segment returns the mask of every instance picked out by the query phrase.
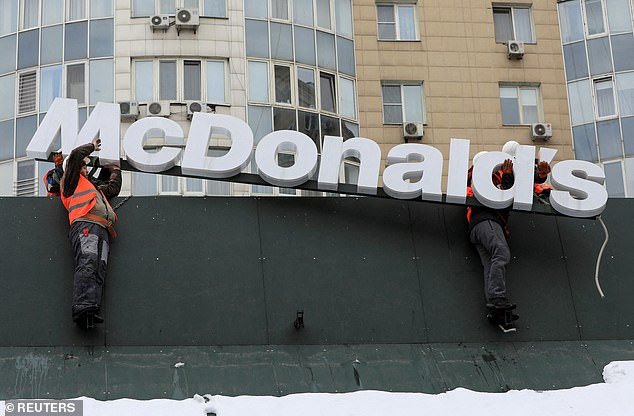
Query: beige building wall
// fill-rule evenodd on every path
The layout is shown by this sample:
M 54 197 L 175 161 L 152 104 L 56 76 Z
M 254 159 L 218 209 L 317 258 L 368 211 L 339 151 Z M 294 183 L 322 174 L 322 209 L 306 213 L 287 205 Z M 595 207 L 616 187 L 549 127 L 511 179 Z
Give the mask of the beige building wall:
M 499 150 L 507 140 L 513 139 L 522 144 L 553 147 L 559 150 L 556 160 L 573 159 L 572 144 L 556 2 L 548 0 L 536 0 L 531 3 L 536 44 L 526 44 L 523 60 L 508 60 L 505 45 L 495 42 L 492 2 L 481 0 L 419 0 L 416 5 L 420 41 L 377 41 L 377 0 L 355 0 L 354 5 L 355 35 L 357 60 L 359 112 L 362 136 L 374 139 L 381 144 L 384 159 L 390 147 L 404 142 L 401 126 L 383 125 L 382 112 L 381 81 L 392 80 L 406 81 L 417 80 L 423 81 L 426 112 L 426 124 L 422 142 L 438 148 L 448 158 L 451 137 L 471 139 L 471 156 L 482 150 Z M 552 122 L 553 136 L 548 142 L 531 140 L 530 126 L 502 126 L 499 92 L 500 82 L 540 83 L 543 104 L 544 122 Z M 528 4 L 524 2 L 507 1 L 499 4 Z M 387 0 L 383 3 L 412 3 L 401 1 L 391 2 Z

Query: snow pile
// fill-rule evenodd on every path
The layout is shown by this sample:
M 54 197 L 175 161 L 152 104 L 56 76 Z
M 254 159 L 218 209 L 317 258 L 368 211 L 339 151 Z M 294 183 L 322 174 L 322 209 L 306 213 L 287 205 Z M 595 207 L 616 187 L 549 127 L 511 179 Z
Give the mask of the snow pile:
M 214 413 L 218 416 L 316 416 L 331 415 L 354 416 L 382 416 L 395 414 L 401 416 L 418 415 L 487 416 L 512 412 L 513 416 L 547 415 L 552 416 L 592 416 L 599 415 L 622 416 L 634 414 L 634 362 L 611 362 L 604 368 L 603 375 L 605 383 L 563 390 L 543 391 L 515 390 L 504 393 L 482 393 L 460 388 L 442 394 L 402 393 L 392 393 L 377 391 L 362 391 L 351 393 L 329 394 L 313 393 L 295 394 L 282 397 L 260 396 L 245 396 L 233 397 L 204 395 L 180 401 L 162 399 L 145 401 L 123 399 L 104 402 L 89 398 L 81 398 L 84 403 L 84 416 L 115 416 L 131 414 L 142 416 L 204 416 L 208 413 Z M 4 409 L 4 403 L 0 402 L 0 409 Z

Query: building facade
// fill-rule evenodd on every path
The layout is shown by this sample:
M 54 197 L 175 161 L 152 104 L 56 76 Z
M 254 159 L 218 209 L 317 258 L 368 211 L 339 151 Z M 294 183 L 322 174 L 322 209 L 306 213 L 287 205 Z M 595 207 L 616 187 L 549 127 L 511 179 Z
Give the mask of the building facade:
M 559 17 L 565 65 L 565 69 L 575 153 L 576 158 L 601 163 L 606 174 L 608 191 L 611 196 L 634 196 L 634 41 L 630 0 L 572 0 L 558 2 Z
M 507 140 L 556 148 L 558 160 L 573 158 L 573 142 L 567 95 L 570 91 L 565 74 L 557 5 L 545 0 L 530 3 L 477 1 L 271 0 L 0 0 L 0 48 L 8 58 L 0 64 L 0 147 L 0 195 L 42 195 L 41 177 L 51 164 L 27 159 L 25 148 L 55 96 L 78 99 L 81 124 L 97 101 L 118 102 L 122 105 L 122 134 L 135 119 L 151 116 L 167 117 L 181 124 L 186 136 L 193 111 L 233 115 L 248 122 L 257 141 L 273 130 L 294 129 L 309 135 L 320 149 L 324 135 L 371 138 L 381 145 L 383 159 L 392 147 L 406 141 L 434 145 L 448 158 L 451 137 L 471 139 L 471 156 L 481 150 L 499 150 Z M 247 195 L 310 194 L 304 191 L 126 172 L 122 194 L 141 195 Z M 341 168 L 341 181 L 355 182 L 359 160 L 348 159 Z M 226 153 L 231 142 L 221 136 L 211 135 L 209 155 Z M 159 130 L 146 136 L 146 147 L 149 152 L 167 143 Z M 292 153 L 278 157 L 281 165 L 292 163 Z M 575 139 L 575 152 L 583 158 Z

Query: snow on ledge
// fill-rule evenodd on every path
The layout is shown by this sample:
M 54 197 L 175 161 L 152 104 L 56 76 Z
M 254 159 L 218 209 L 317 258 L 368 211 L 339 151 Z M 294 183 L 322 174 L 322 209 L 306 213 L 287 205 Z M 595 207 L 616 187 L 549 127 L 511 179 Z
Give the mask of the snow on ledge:
M 511 414 L 515 416 L 547 415 L 552 416 L 592 416 L 599 415 L 620 416 L 631 415 L 634 408 L 634 361 L 617 361 L 607 365 L 603 372 L 604 383 L 562 390 L 543 391 L 525 390 L 514 390 L 504 393 L 482 393 L 460 388 L 442 394 L 402 393 L 392 393 L 380 391 L 361 391 L 350 393 L 308 393 L 287 395 L 283 397 L 263 396 L 241 396 L 235 397 L 204 395 L 181 401 L 162 399 L 144 401 L 128 399 L 103 401 L 82 397 L 84 404 L 83 416 L 115 416 L 126 415 L 151 416 L 204 416 L 209 413 L 214 413 L 218 416 L 326 416 L 383 416 L 387 415 L 412 416 L 416 415 L 489 416 L 493 414 Z M 5 411 L 4 402 L 0 401 L 0 410 Z

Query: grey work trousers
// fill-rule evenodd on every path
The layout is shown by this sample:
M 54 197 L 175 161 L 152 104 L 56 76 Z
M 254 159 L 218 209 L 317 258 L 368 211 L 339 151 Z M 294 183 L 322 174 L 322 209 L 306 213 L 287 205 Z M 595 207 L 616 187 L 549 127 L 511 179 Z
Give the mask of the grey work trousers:
M 487 220 L 479 223 L 474 226 L 470 234 L 470 238 L 479 253 L 484 270 L 484 291 L 487 302 L 498 300 L 507 300 L 506 295 L 506 267 L 510 261 L 510 249 L 506 240 L 503 228 L 500 224 L 492 220 Z
M 75 263 L 72 308 L 72 314 L 73 320 L 77 320 L 84 312 L 89 311 L 99 312 L 101 306 L 103 285 L 106 277 L 109 247 L 109 236 L 106 229 L 94 223 L 78 220 L 71 225 L 69 236 L 73 250 Z

